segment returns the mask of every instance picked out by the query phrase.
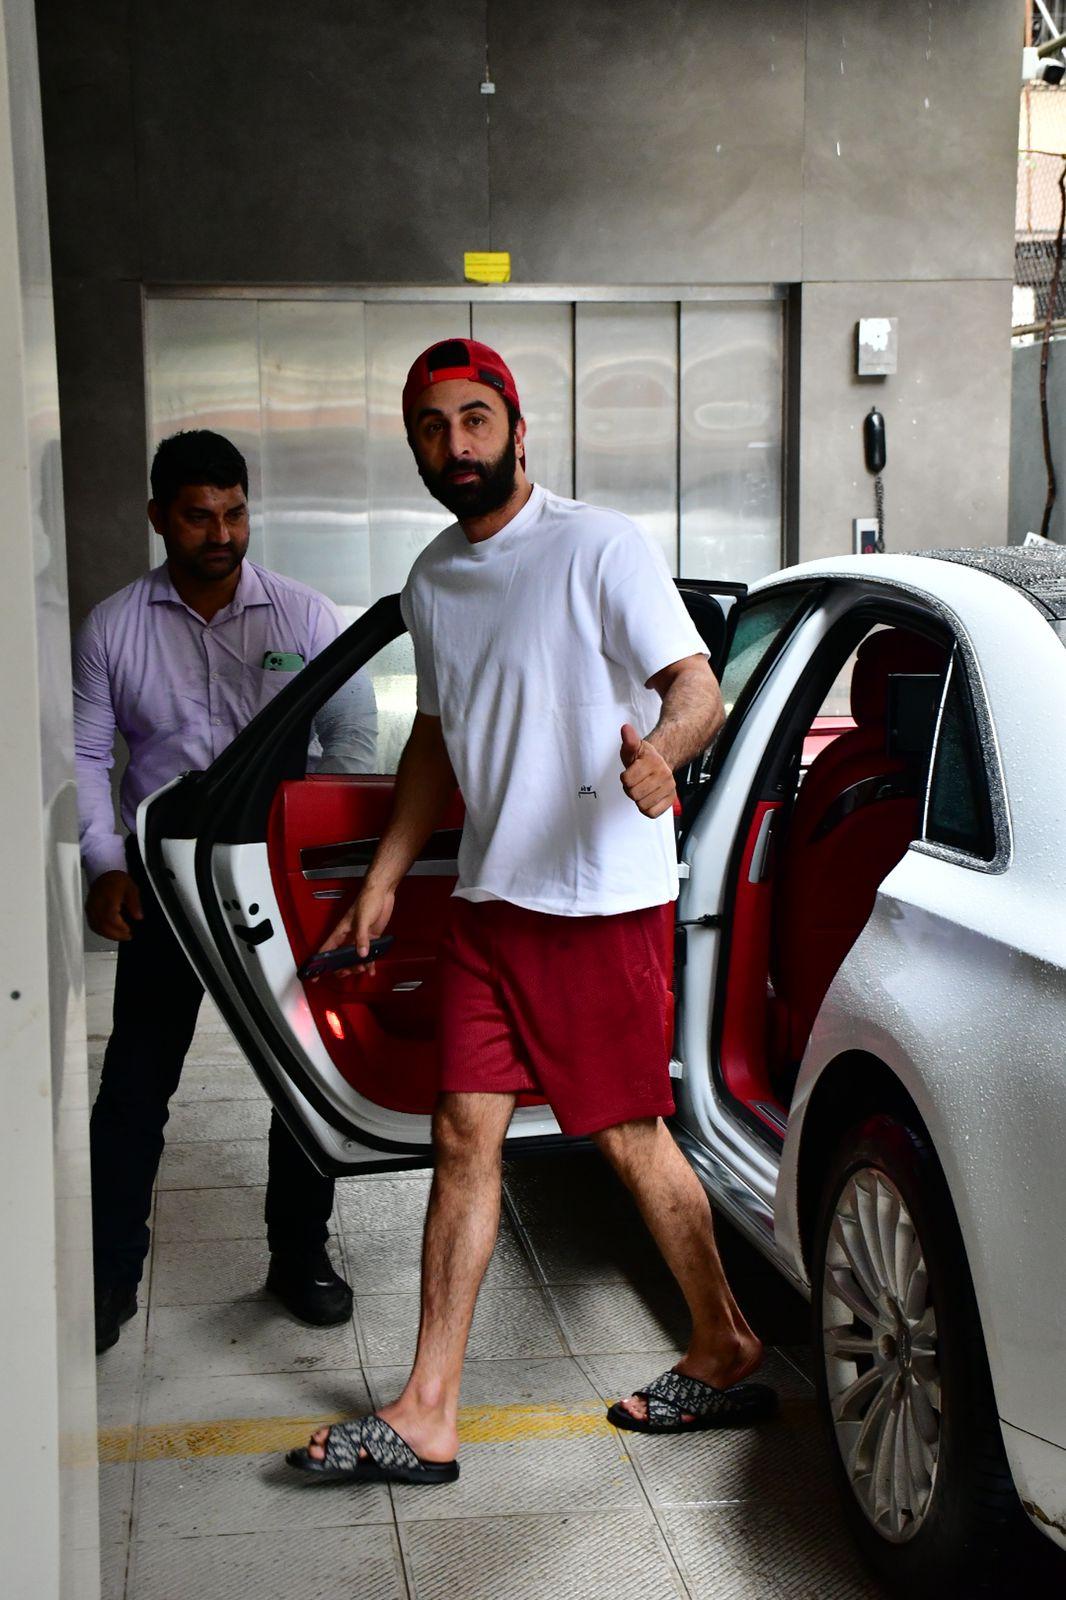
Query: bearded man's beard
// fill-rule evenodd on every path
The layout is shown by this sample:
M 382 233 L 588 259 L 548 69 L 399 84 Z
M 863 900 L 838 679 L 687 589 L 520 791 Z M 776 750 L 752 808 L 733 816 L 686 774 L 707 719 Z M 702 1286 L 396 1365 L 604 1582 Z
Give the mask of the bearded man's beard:
M 514 493 L 517 456 L 515 436 L 512 430 L 507 444 L 494 461 L 458 461 L 452 458 L 438 473 L 418 461 L 419 474 L 428 491 L 455 516 L 461 519 L 470 519 L 488 515 L 502 507 Z M 476 478 L 470 482 L 456 483 L 449 476 L 459 470 L 476 473 Z

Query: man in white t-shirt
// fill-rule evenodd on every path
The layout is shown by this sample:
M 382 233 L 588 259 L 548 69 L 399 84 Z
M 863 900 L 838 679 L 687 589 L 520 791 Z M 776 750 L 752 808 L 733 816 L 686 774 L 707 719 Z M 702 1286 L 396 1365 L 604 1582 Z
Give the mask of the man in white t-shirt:
M 403 416 L 419 472 L 429 491 L 457 517 L 416 560 L 400 603 L 415 645 L 418 712 L 398 771 L 393 812 L 357 900 L 334 929 L 326 948 L 353 943 L 364 957 L 391 920 L 395 892 L 459 786 L 466 810 L 453 912 L 441 952 L 440 1097 L 434 1121 L 435 1170 L 424 1243 L 421 1323 L 414 1369 L 400 1397 L 372 1416 L 318 1430 L 308 1448 L 289 1452 L 289 1464 L 320 1479 L 440 1483 L 458 1475 L 456 1418 L 463 1361 L 478 1290 L 497 1236 L 502 1147 L 518 1094 L 543 1094 L 566 1134 L 590 1136 L 631 1190 L 690 1307 L 694 1331 L 678 1367 L 609 1409 L 615 1426 L 660 1433 L 745 1424 L 772 1414 L 774 1391 L 747 1381 L 763 1351 L 729 1291 L 717 1252 L 707 1198 L 662 1121 L 673 1111 L 666 1026 L 669 953 L 677 885 L 673 772 L 706 747 L 724 719 L 718 685 L 660 553 L 638 526 L 617 513 L 563 499 L 530 482 L 525 470 L 525 426 L 513 377 L 498 353 L 470 339 L 434 345 L 413 364 L 403 393 Z

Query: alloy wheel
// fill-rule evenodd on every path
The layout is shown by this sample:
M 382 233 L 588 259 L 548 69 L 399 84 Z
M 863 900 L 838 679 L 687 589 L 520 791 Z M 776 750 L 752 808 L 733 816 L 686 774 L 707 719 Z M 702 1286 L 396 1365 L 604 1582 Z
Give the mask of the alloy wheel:
M 857 1501 L 880 1535 L 892 1543 L 904 1543 L 918 1531 L 928 1511 L 936 1479 L 941 1443 L 941 1400 L 937 1353 L 937 1325 L 921 1243 L 905 1200 L 883 1171 L 864 1166 L 850 1174 L 835 1206 L 826 1247 L 821 1310 L 823 1353 L 836 1444 Z

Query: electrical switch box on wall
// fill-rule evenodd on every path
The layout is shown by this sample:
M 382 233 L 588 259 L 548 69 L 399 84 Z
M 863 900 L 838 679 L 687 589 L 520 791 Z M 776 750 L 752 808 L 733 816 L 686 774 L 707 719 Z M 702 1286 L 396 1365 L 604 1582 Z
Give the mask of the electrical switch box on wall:
M 875 517 L 853 519 L 853 546 L 855 554 L 872 554 L 877 553 L 877 543 L 880 529 L 879 520 Z
M 895 374 L 897 370 L 898 336 L 898 319 L 893 317 L 870 317 L 859 319 L 856 329 L 856 374 L 861 377 L 880 377 Z

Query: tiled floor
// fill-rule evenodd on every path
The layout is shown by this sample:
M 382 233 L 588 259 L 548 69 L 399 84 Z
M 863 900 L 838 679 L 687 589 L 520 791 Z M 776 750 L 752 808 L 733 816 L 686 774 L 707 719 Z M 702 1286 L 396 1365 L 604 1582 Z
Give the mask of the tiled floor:
M 781 1420 L 751 1432 L 676 1438 L 618 1434 L 603 1421 L 604 1404 L 670 1365 L 685 1336 L 685 1311 L 627 1197 L 593 1156 L 525 1159 L 507 1169 L 505 1222 L 475 1320 L 463 1397 L 461 1478 L 445 1490 L 306 1489 L 281 1464 L 281 1451 L 306 1437 L 311 1420 L 358 1411 L 391 1397 L 403 1375 L 416 1329 L 419 1236 L 429 1179 L 417 1174 L 347 1180 L 338 1187 L 333 1255 L 357 1291 L 352 1323 L 322 1332 L 297 1325 L 261 1293 L 267 1109 L 259 1088 L 215 1013 L 206 1005 L 168 1128 L 142 1310 L 99 1364 L 104 1600 L 348 1600 L 559 1600 L 562 1596 L 785 1600 L 872 1600 L 876 1592 L 856 1565 L 834 1506 L 807 1376 L 806 1308 L 737 1236 L 722 1228 L 723 1251 L 744 1309 L 773 1348 L 765 1372 L 783 1396 Z M 107 1035 L 112 960 L 94 955 L 89 961 L 90 1050 L 98 1067 Z

